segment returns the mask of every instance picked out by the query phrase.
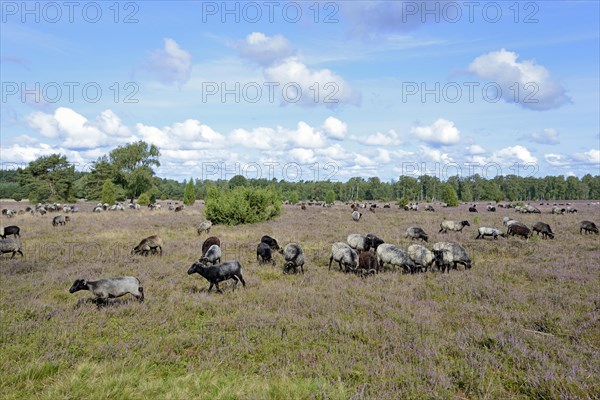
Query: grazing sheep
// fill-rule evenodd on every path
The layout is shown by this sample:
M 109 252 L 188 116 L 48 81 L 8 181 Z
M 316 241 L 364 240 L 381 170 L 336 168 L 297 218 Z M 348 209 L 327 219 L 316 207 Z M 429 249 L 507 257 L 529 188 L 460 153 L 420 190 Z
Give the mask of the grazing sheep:
M 37 209 L 37 212 L 41 213 L 39 214 L 41 215 L 45 215 L 47 212 L 45 208 L 43 207 L 41 207 Z
M 374 249 L 376 251 L 379 245 L 383 244 L 385 242 L 374 234 L 367 234 L 366 237 L 368 243 L 370 248 Z
M 162 238 L 158 235 L 153 235 L 143 239 L 137 246 L 132 249 L 131 255 L 137 254 L 141 254 L 143 256 L 147 256 L 149 253 L 154 254 L 158 252 L 162 257 L 163 251 L 163 242 Z
M 221 262 L 221 257 L 222 255 L 221 250 L 219 246 L 215 244 L 215 245 L 210 246 L 209 248 L 200 259 L 200 263 L 206 264 L 210 263 L 214 265 Z
M 370 241 L 366 238 L 368 237 L 358 234 L 350 234 L 347 238 L 347 242 L 350 247 L 358 251 L 358 252 L 367 251 L 370 249 Z
M 470 226 L 469 222 L 465 220 L 463 221 L 456 221 L 444 220 L 440 225 L 440 229 L 438 233 L 447 233 L 448 230 L 452 231 L 461 232 L 464 227 L 466 226 Z
M 265 263 L 270 261 L 275 267 L 276 263 L 275 261 L 272 257 L 272 250 L 270 246 L 266 243 L 262 242 L 257 245 L 256 256 L 257 254 L 257 260 L 261 263 Z
M 106 302 L 110 298 L 115 298 L 120 297 L 128 293 L 132 294 L 140 302 L 144 301 L 144 294 L 143 287 L 140 286 L 140 282 L 138 278 L 131 276 L 126 276 L 122 277 L 119 277 L 107 279 L 102 279 L 94 281 L 89 281 L 82 279 L 77 279 L 69 290 L 70 293 L 74 293 L 81 290 L 89 290 L 94 296 L 94 300 L 100 303 Z
M 431 212 L 435 212 L 435 210 L 433 206 L 432 205 L 428 205 L 425 207 L 425 211 Z
M 536 223 L 535 223 L 532 229 L 533 232 L 536 232 L 537 235 L 542 234 L 542 238 L 545 239 L 550 236 L 550 239 L 554 239 L 554 234 L 548 224 L 542 222 L 538 222 Z
M 565 208 L 560 208 L 556 206 L 553 206 L 551 212 L 553 214 L 554 214 L 565 215 L 563 214 L 567 211 L 566 210 Z
M 391 207 L 390 203 L 385 203 L 383 207 L 384 208 L 391 208 Z
M 494 238 L 492 239 L 497 239 L 499 235 L 501 237 L 506 237 L 506 234 L 499 230 L 495 228 L 491 227 L 479 227 L 478 230 L 478 234 L 476 238 L 474 239 L 483 239 L 487 236 L 491 236 Z
M 208 235 L 210 232 L 210 230 L 212 226 L 212 222 L 209 220 L 208 220 L 201 222 L 197 229 L 197 232 L 199 236 L 202 232 L 206 232 Z
M 363 214 L 356 210 L 352 212 L 352 217 L 353 221 L 358 222 Z
M 283 251 L 284 261 L 285 259 L 284 268 L 284 274 L 292 273 L 296 274 L 299 267 L 303 275 L 304 273 L 303 266 L 305 262 L 304 252 L 298 244 L 294 243 L 289 243 L 291 244 L 286 245 Z
M 419 268 L 424 272 L 426 272 L 428 268 L 432 265 L 435 259 L 433 253 L 425 247 L 421 245 L 417 244 L 413 244 L 408 247 L 407 252 L 409 256 L 413 261 L 417 267 L 421 267 Z
M 0 239 L 0 254 L 8 253 L 12 253 L 11 259 L 15 257 L 16 253 L 19 253 L 23 258 L 23 254 L 21 250 L 22 244 L 19 238 L 6 238 L 4 239 Z
M 302 204 L 301 207 L 302 210 L 306 210 L 306 205 L 304 204 Z
M 478 213 L 478 211 L 476 207 L 476 205 L 472 205 L 474 206 L 469 207 L 468 211 L 471 212 Z
M 580 234 L 583 234 L 584 231 L 586 234 L 590 233 L 599 234 L 599 230 L 597 226 L 596 226 L 594 222 L 585 220 L 587 221 L 582 221 L 580 225 Z
M 19 237 L 20 235 L 20 228 L 17 226 L 8 226 L 3 228 L 3 233 L 0 237 L 4 239 L 9 235 L 14 235 L 15 237 Z
M 376 255 L 371 252 L 362 252 L 359 256 L 359 262 L 358 271 L 363 275 L 372 275 L 379 272 L 379 266 Z
M 231 279 L 234 280 L 233 290 L 235 290 L 239 280 L 245 288 L 246 284 L 242 275 L 242 267 L 239 261 L 228 261 L 217 265 L 206 267 L 198 262 L 192 264 L 188 271 L 188 275 L 195 273 L 197 273 L 209 281 L 210 285 L 208 291 L 209 293 L 211 291 L 213 286 L 216 286 L 217 292 L 222 293 L 221 289 L 219 287 L 219 282 Z
M 96 206 L 93 210 L 94 213 L 102 213 L 100 212 L 104 211 L 102 206 Z
M 419 239 L 426 242 L 428 241 L 428 236 L 422 228 L 418 227 L 409 227 L 406 231 L 406 233 L 405 238 L 409 238 L 412 240 L 417 240 Z
M 527 240 L 532 234 L 531 230 L 526 226 L 524 224 L 516 222 L 508 226 L 508 229 L 507 234 L 511 236 L 520 236 Z
M 66 225 L 66 222 L 70 220 L 71 219 L 62 215 L 58 215 L 54 217 L 52 223 L 53 226 L 62 225 Z
M 523 206 L 517 211 L 520 211 L 522 213 L 541 213 L 539 209 L 529 204 L 527 204 Z
M 181 212 L 185 207 L 185 205 L 181 204 L 183 205 L 180 205 L 176 207 L 175 207 L 174 211 L 177 212 Z
M 435 258 L 435 262 L 438 268 L 443 272 L 449 272 L 450 267 L 457 269 L 458 264 L 462 264 L 465 269 L 470 269 L 472 265 L 472 262 L 464 248 L 460 245 L 456 243 L 442 242 L 434 243 L 433 252 Z
M 568 206 L 566 209 L 566 212 L 569 213 L 576 213 L 579 211 L 576 208 Z
M 503 218 L 503 224 L 504 226 L 508 226 L 509 221 L 510 221 L 514 220 L 510 217 L 506 216 L 504 217 Z
M 371 205 L 369 208 L 369 211 L 375 213 L 376 206 L 375 205 Z
M 202 255 L 204 255 L 211 246 L 214 245 L 221 246 L 221 242 L 219 238 L 214 236 L 208 238 L 203 242 L 202 247 Z
M 383 271 L 385 264 L 389 264 L 395 267 L 402 267 L 406 271 L 411 273 L 415 273 L 415 265 L 413 261 L 409 256 L 407 252 L 400 248 L 394 245 L 390 244 L 383 244 L 378 247 L 377 252 L 377 257 L 379 262 L 380 270 Z
M 271 249 L 275 251 L 279 251 L 281 250 L 280 247 L 275 239 L 267 235 L 265 235 L 261 237 L 261 243 L 266 243 Z
M 496 207 L 489 205 L 488 205 L 486 209 L 487 209 L 488 212 L 496 212 Z
M 348 245 L 344 243 L 339 242 L 332 244 L 332 253 L 330 257 L 329 270 L 331 269 L 331 265 L 333 260 L 337 261 L 339 265 L 341 270 L 345 272 L 352 272 L 356 270 L 358 266 L 358 256 L 357 252 Z

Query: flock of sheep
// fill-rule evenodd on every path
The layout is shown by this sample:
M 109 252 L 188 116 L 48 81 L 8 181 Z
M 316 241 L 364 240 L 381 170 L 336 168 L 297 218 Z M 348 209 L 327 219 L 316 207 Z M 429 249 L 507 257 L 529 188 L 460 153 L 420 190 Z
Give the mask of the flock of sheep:
M 425 272 L 436 267 L 438 271 L 447 272 L 452 268 L 457 269 L 459 264 L 466 269 L 471 269 L 472 263 L 465 248 L 458 243 L 446 242 L 435 243 L 430 249 L 421 244 L 411 244 L 406 250 L 393 244 L 386 243 L 374 234 L 350 234 L 345 242 L 333 242 L 329 263 L 329 271 L 334 260 L 342 271 L 363 276 L 383 272 L 386 265 L 395 269 L 399 268 L 408 273 Z M 246 287 L 240 262 L 236 260 L 222 262 L 221 240 L 217 237 L 212 235 L 204 241 L 202 247 L 202 255 L 188 270 L 189 275 L 196 273 L 205 278 L 209 283 L 209 293 L 214 286 L 220 292 L 219 283 L 228 280 L 233 280 L 234 291 L 239 281 Z M 105 303 L 107 299 L 119 297 L 129 293 L 140 301 L 144 301 L 144 291 L 138 278 L 130 276 L 91 281 L 78 278 L 70 288 L 70 294 L 84 289 L 92 292 L 95 301 L 100 305 Z M 290 243 L 282 249 L 274 238 L 264 235 L 257 246 L 256 255 L 258 262 L 275 264 L 274 253 L 280 253 L 284 257 L 283 272 L 287 274 L 304 273 L 305 253 L 298 243 Z M 524 224 L 509 217 L 504 217 L 503 224 L 507 229 L 506 233 L 493 227 L 479 227 L 476 239 L 518 236 L 527 239 L 535 233 L 551 240 L 555 236 L 549 225 L 543 222 L 537 222 L 531 229 Z M 0 241 L 0 252 L 24 256 L 21 250 L 20 227 L 13 225 L 4 228 Z M 155 254 L 162 255 L 164 242 L 160 236 L 152 235 L 142 240 L 132 249 L 131 254 L 145 256 Z M 438 233 L 461 232 L 463 228 L 470 225 L 467 220 L 460 221 L 442 221 Z M 406 230 L 406 238 L 428 242 L 429 236 L 421 227 L 413 226 Z M 599 234 L 598 228 L 592 221 L 582 221 L 580 225 L 580 234 Z M 197 228 L 197 234 L 209 234 L 212 227 L 211 221 L 204 221 Z M 64 225 L 70 220 L 69 216 L 57 215 L 52 220 L 52 226 Z M 124 210 L 124 206 L 120 204 L 112 206 L 98 204 L 93 211 L 103 210 Z M 359 221 L 362 215 L 354 206 L 351 217 L 355 222 Z M 556 206 L 551 213 L 578 212 L 573 208 L 556 210 Z M 540 213 L 536 208 L 521 207 L 520 212 Z M 170 204 L 168 208 L 180 212 L 184 207 Z M 48 206 L 34 208 L 43 215 Z M 161 209 L 159 204 L 151 204 L 149 209 Z M 69 210 L 62 209 L 63 212 L 78 212 L 68 205 Z M 52 205 L 53 211 L 58 211 L 62 208 Z M 471 206 L 470 212 L 478 212 Z

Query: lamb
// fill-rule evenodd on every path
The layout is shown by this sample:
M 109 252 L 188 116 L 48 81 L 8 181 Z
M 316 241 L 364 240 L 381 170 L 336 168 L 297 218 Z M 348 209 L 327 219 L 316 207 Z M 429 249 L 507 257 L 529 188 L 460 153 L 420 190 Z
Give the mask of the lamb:
M 368 237 L 358 234 L 350 234 L 347 238 L 347 242 L 350 247 L 358 251 L 358 252 L 367 251 L 370 249 L 370 241 L 366 238 Z
M 438 233 L 447 233 L 448 230 L 459 232 L 461 232 L 464 227 L 466 226 L 470 226 L 469 222 L 465 220 L 463 221 L 454 221 L 444 220 L 440 225 L 440 229 Z
M 361 274 L 366 275 L 372 275 L 379 271 L 379 265 L 377 261 L 377 257 L 370 251 L 360 253 L 359 258 L 359 263 L 358 270 Z
M 589 221 L 585 220 L 587 221 L 582 221 L 580 225 L 580 234 L 586 233 L 586 235 L 589 233 L 599 234 L 599 230 L 597 226 L 596 226 L 594 222 Z
M 474 239 L 483 239 L 487 236 L 491 236 L 494 238 L 492 239 L 497 239 L 499 235 L 501 237 L 506 237 L 506 234 L 499 230 L 495 228 L 491 227 L 479 227 L 478 230 L 478 234 L 476 238 Z
M 280 247 L 275 239 L 267 235 L 265 235 L 261 237 L 261 243 L 266 243 L 271 249 L 276 251 L 280 251 Z
M 283 255 L 285 260 L 284 267 L 284 273 L 291 273 L 295 274 L 299 268 L 303 275 L 304 273 L 303 267 L 305 260 L 304 252 L 298 244 L 294 243 L 289 243 L 291 244 L 286 245 L 283 251 Z
M 20 228 L 17 226 L 6 226 L 8 227 L 4 227 L 3 233 L 0 237 L 4 239 L 9 235 L 14 235 L 15 237 L 19 237 L 20 235 Z
M 22 244 L 19 238 L 5 238 L 0 240 L 0 254 L 8 253 L 12 253 L 11 259 L 15 257 L 16 253 L 19 253 L 23 258 L 23 254 L 21 250 Z
M 443 242 L 439 242 L 434 244 L 432 253 L 433 252 L 435 259 L 435 263 L 442 272 L 447 271 L 448 273 L 451 266 L 455 269 L 457 269 L 458 264 L 462 264 L 465 269 L 470 269 L 472 265 L 472 262 L 464 248 L 460 245 L 456 243 Z
M 536 232 L 537 235 L 542 234 L 542 238 L 545 239 L 550 236 L 550 239 L 554 239 L 554 234 L 548 224 L 542 222 L 538 222 L 536 223 L 535 223 L 532 229 L 533 232 Z
M 162 238 L 158 235 L 153 235 L 143 239 L 137 246 L 132 249 L 131 255 L 137 254 L 141 254 L 142 256 L 146 256 L 150 253 L 154 254 L 159 251 L 159 253 L 162 257 L 163 251 L 163 242 Z
M 221 257 L 222 255 L 220 247 L 215 244 L 210 246 L 210 247 L 204 254 L 200 259 L 200 263 L 206 264 L 210 263 L 214 265 L 221 262 Z
M 212 222 L 209 220 L 208 220 L 201 222 L 197 229 L 197 232 L 199 236 L 202 232 L 206 232 L 208 235 L 210 232 L 210 230 L 212 226 Z
M 507 234 L 513 236 L 517 235 L 522 237 L 527 240 L 532 234 L 531 230 L 528 227 L 521 223 L 516 222 L 516 223 L 511 224 L 508 228 Z
M 405 238 L 408 238 L 417 240 L 419 239 L 426 242 L 428 241 L 428 236 L 422 228 L 418 227 L 409 227 L 406 232 L 406 234 Z
M 385 264 L 389 264 L 395 267 L 402 267 L 406 271 L 411 273 L 415 273 L 415 264 L 408 254 L 402 249 L 394 245 L 390 244 L 383 244 L 378 247 L 377 252 L 377 257 L 379 262 L 380 270 L 384 271 L 383 270 Z
M 367 234 L 366 237 L 369 247 L 375 250 L 376 251 L 379 245 L 383 244 L 385 242 L 374 234 Z
M 413 244 L 408 247 L 407 252 L 409 256 L 413 261 L 417 267 L 420 267 L 422 271 L 426 272 L 428 268 L 432 265 L 435 259 L 433 253 L 425 247 L 421 245 L 417 244 Z
M 77 279 L 69 290 L 70 293 L 74 293 L 81 290 L 89 290 L 94 296 L 94 300 L 99 304 L 106 302 L 110 298 L 115 298 L 120 297 L 128 293 L 132 294 L 138 301 L 143 302 L 144 300 L 144 291 L 138 278 L 131 276 L 125 276 L 123 277 L 119 277 L 107 279 L 102 279 L 94 281 L 89 281 L 82 279 Z
M 276 263 L 275 261 L 272 257 L 272 250 L 270 246 L 266 243 L 262 242 L 257 245 L 256 256 L 257 254 L 257 260 L 261 263 L 265 263 L 270 261 L 275 267 Z
M 227 262 L 207 267 L 198 262 L 192 264 L 188 271 L 188 276 L 196 272 L 210 282 L 208 292 L 212 291 L 212 286 L 216 286 L 217 292 L 222 293 L 221 289 L 219 287 L 219 282 L 231 279 L 234 280 L 233 290 L 235 290 L 239 280 L 245 288 L 246 284 L 242 275 L 242 267 L 239 261 L 225 261 Z
M 214 245 L 221 246 L 221 242 L 219 238 L 214 236 L 208 238 L 203 242 L 202 247 L 202 255 L 204 255 L 211 246 Z
M 338 242 L 332 245 L 332 253 L 330 257 L 329 270 L 331 269 L 331 265 L 333 260 L 337 261 L 340 267 L 340 270 L 347 272 L 355 271 L 358 266 L 358 256 L 357 252 L 348 245 L 344 243 Z
M 353 221 L 358 222 L 363 214 L 356 210 L 352 212 L 352 217 Z

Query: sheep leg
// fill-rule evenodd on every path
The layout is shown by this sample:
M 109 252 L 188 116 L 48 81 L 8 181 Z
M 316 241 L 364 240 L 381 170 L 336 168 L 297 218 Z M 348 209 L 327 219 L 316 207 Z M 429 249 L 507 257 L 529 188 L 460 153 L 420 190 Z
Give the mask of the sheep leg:
M 232 277 L 232 278 L 234 282 L 233 281 L 232 291 L 235 291 L 235 289 L 237 286 L 239 280 L 238 279 L 235 275 L 233 276 Z
M 219 285 L 217 281 L 215 284 L 217 291 L 217 293 L 223 293 L 221 289 L 220 290 Z
M 241 273 L 238 275 L 237 276 L 241 282 L 244 288 L 246 285 L 246 284 L 241 274 Z
M 212 281 L 209 286 L 208 292 L 210 293 L 214 285 L 214 284 Z M 218 289 L 218 286 L 217 287 Z
M 333 254 L 330 258 L 329 264 L 329 268 L 327 269 L 331 270 L 331 266 L 333 259 Z

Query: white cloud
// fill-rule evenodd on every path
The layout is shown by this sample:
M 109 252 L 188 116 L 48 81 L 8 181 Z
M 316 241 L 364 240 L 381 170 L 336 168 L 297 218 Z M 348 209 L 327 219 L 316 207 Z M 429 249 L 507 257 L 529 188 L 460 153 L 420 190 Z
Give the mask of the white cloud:
M 314 70 L 310 69 L 296 57 L 289 57 L 281 62 L 272 65 L 264 70 L 265 79 L 269 82 L 279 83 L 275 93 L 282 93 L 281 105 L 296 104 L 308 107 L 322 105 L 332 108 L 342 104 L 348 104 L 359 105 L 361 100 L 359 94 L 352 90 L 349 84 L 341 77 L 328 69 Z
M 330 116 L 326 119 L 324 123 L 323 128 L 328 137 L 333 139 L 340 140 L 344 139 L 347 132 L 347 124 L 338 119 Z
M 468 66 L 468 71 L 482 78 L 498 84 L 502 91 L 502 99 L 509 103 L 517 103 L 525 108 L 536 110 L 545 110 L 557 108 L 571 101 L 564 88 L 551 77 L 549 72 L 544 66 L 536 64 L 534 60 L 517 61 L 519 54 L 502 49 L 478 57 Z
M 558 136 L 558 132 L 554 129 L 550 128 L 546 128 L 539 132 L 535 132 L 531 134 L 530 140 L 535 143 L 542 144 L 555 145 L 560 143 Z
M 225 146 L 225 137 L 208 126 L 200 123 L 197 119 L 188 119 L 183 122 L 174 123 L 173 125 L 160 128 L 145 125 L 141 123 L 136 123 L 136 130 L 142 139 L 163 149 L 175 150 L 180 149 L 211 149 Z
M 552 166 L 557 167 L 562 167 L 568 165 L 569 163 L 565 156 L 560 154 L 549 153 L 544 155 L 544 158 L 546 162 Z
M 313 150 L 309 149 L 299 148 L 291 149 L 289 153 L 291 159 L 301 164 L 306 164 L 315 163 L 317 159 L 314 154 Z
M 235 46 L 241 57 L 249 59 L 262 65 L 268 65 L 278 60 L 281 60 L 295 54 L 295 51 L 287 39 L 281 35 L 268 36 L 260 32 L 253 32 L 246 37 L 244 41 L 239 42 Z
M 91 122 L 82 115 L 71 109 L 66 107 L 60 107 L 55 110 L 54 114 L 48 114 L 40 112 L 36 112 L 29 115 L 27 119 L 29 126 L 39 131 L 42 136 L 55 139 L 60 138 L 64 147 L 77 149 L 94 148 L 108 145 L 116 143 L 120 144 L 130 140 L 134 139 L 127 127 L 122 125 L 119 117 L 110 110 L 105 110 L 96 118 L 96 122 Z
M 589 164 L 591 164 L 600 165 L 600 150 L 596 149 L 590 149 L 589 151 L 581 153 L 577 153 L 575 154 L 575 158 L 579 161 Z
M 489 160 L 500 165 L 508 165 L 516 163 L 536 164 L 538 161 L 536 157 L 532 155 L 528 149 L 520 145 L 517 145 L 504 148 L 493 152 Z
M 486 150 L 482 146 L 475 144 L 468 146 L 466 148 L 468 154 L 471 155 L 480 155 L 486 153 Z
M 460 140 L 460 131 L 455 127 L 454 122 L 441 118 L 440 118 L 431 125 L 415 127 L 411 128 L 411 133 L 415 135 L 419 139 L 434 146 L 445 145 L 450 145 L 457 144 Z
M 402 144 L 402 139 L 401 141 L 399 134 L 395 130 L 391 129 L 386 133 L 377 132 L 377 133 L 363 137 L 352 136 L 352 139 L 364 144 L 372 146 L 396 146 Z
M 151 53 L 150 58 L 145 64 L 145 68 L 154 73 L 161 82 L 165 84 L 185 84 L 190 78 L 191 69 L 192 65 L 191 56 L 187 51 L 181 48 L 175 40 L 168 38 L 164 38 L 164 48 L 155 50 Z
M 442 163 L 449 163 L 454 162 L 452 158 L 448 153 L 445 153 L 438 149 L 433 149 L 427 146 L 421 145 L 419 147 L 421 155 L 435 162 Z

